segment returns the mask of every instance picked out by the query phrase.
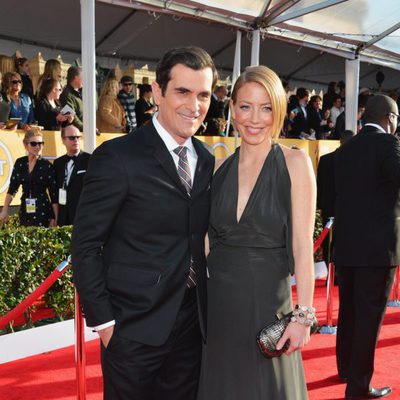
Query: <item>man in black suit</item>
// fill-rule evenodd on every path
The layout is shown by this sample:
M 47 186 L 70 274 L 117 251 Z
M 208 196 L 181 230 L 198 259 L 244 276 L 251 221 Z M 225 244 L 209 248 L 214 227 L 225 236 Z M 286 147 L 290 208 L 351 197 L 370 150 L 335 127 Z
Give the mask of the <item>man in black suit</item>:
M 304 88 L 298 88 L 296 92 L 296 96 L 298 101 L 296 106 L 290 110 L 289 115 L 290 120 L 291 124 L 291 129 L 288 133 L 288 137 L 293 138 L 309 138 L 309 128 L 308 119 L 307 106 L 309 99 L 309 92 Z
M 335 160 L 336 207 L 334 260 L 337 270 L 340 303 L 337 339 L 337 362 L 339 375 L 343 380 L 347 380 L 346 399 L 371 399 L 385 397 L 391 393 L 391 387 L 376 389 L 369 386 L 373 372 L 375 347 L 394 276 L 395 268 L 400 262 L 400 143 L 393 135 L 398 123 L 398 109 L 394 100 L 385 95 L 376 95 L 368 100 L 364 115 L 366 123 L 360 133 L 338 150 Z
M 338 149 L 321 157 L 318 164 L 317 173 L 317 209 L 320 209 L 323 226 L 328 222 L 329 218 L 335 216 L 335 202 L 336 196 L 334 180 L 335 180 L 335 167 L 334 162 Z M 329 266 L 329 260 L 332 260 L 329 256 L 329 234 L 323 242 L 322 247 L 324 260 L 327 267 Z M 354 132 L 350 130 L 345 130 L 342 135 L 340 143 L 342 145 L 350 140 L 354 136 Z
M 90 154 L 80 150 L 80 142 L 82 135 L 78 128 L 73 125 L 69 125 L 61 128 L 61 135 L 62 141 L 66 149 L 67 153 L 54 161 L 59 198 L 59 213 L 57 223 L 59 226 L 72 225 L 74 220 L 75 215 L 83 185 L 83 181 L 89 162 Z
M 88 326 L 95 328 L 100 335 L 105 399 L 142 400 L 195 400 L 197 390 L 201 357 L 201 343 L 206 337 L 206 267 L 204 240 L 208 224 L 210 200 L 210 183 L 214 166 L 214 158 L 197 139 L 192 137 L 203 121 L 209 107 L 212 90 L 217 80 L 217 73 L 211 57 L 202 49 L 195 47 L 185 47 L 171 50 L 163 56 L 157 67 L 156 80 L 152 85 L 154 98 L 160 110 L 147 125 L 136 130 L 134 135 L 128 135 L 103 143 L 94 153 L 91 159 L 76 217 L 73 235 L 73 252 L 74 280 L 79 293 Z

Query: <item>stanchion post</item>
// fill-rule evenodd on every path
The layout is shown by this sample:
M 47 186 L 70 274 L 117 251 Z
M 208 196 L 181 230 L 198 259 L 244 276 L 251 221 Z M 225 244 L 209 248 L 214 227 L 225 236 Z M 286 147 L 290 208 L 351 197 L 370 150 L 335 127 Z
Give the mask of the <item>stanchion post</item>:
M 326 321 L 326 325 L 324 325 L 320 328 L 319 332 L 325 334 L 336 334 L 337 330 L 337 327 L 333 325 L 333 306 L 334 288 L 335 268 L 334 263 L 331 262 L 331 250 L 333 235 L 332 224 L 329 233 L 328 258 L 328 266 L 327 289 L 327 298 Z M 330 222 L 333 224 L 334 217 L 330 217 Z
M 79 303 L 79 298 L 77 292 L 75 288 L 75 350 L 76 371 L 77 393 L 77 400 L 86 400 L 86 380 L 85 367 L 86 363 L 85 356 L 85 349 L 84 326 L 84 321 L 82 312 Z
M 396 270 L 393 284 L 390 296 L 387 305 L 389 307 L 400 307 L 400 266 L 397 266 Z

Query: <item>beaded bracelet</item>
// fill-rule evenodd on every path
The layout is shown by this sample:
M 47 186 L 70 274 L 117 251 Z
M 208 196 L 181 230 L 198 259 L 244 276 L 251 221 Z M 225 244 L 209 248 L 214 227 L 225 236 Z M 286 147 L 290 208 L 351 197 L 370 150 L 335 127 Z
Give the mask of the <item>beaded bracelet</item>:
M 307 326 L 311 326 L 313 323 L 315 319 L 315 308 L 306 306 L 298 305 L 296 305 L 293 312 L 291 319 L 292 322 L 296 322 Z

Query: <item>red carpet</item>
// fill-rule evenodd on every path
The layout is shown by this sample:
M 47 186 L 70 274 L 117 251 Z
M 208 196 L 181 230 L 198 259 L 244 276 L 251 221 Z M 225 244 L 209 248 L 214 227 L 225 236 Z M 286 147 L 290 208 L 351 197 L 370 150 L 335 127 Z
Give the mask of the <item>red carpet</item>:
M 0 400 L 26 400 L 30 399 L 47 400 L 69 400 L 76 399 L 76 390 L 74 360 L 74 349 L 70 347 L 61 350 L 0 365 Z M 316 334 L 307 348 L 303 351 L 303 355 L 310 400 L 336 400 L 343 399 L 345 385 L 339 383 L 336 376 L 335 353 L 335 335 L 326 335 Z M 388 385 L 392 386 L 393 394 L 387 399 L 400 400 L 400 308 L 388 308 L 376 353 L 375 370 L 372 384 L 378 387 Z M 98 400 L 102 399 L 101 388 L 101 375 L 99 362 L 98 341 L 93 341 L 86 344 L 87 366 L 86 371 L 88 400 Z M 323 282 L 318 281 L 315 296 L 315 305 L 319 311 L 317 316 L 322 324 L 325 319 L 325 288 Z M 334 307 L 336 317 L 338 304 L 336 296 Z

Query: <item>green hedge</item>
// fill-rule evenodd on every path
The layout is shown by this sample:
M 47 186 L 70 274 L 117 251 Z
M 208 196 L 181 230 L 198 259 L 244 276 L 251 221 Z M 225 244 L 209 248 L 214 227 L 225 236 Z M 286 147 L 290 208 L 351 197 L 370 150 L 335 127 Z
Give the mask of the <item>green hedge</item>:
M 62 261 L 67 260 L 70 253 L 72 227 L 43 228 L 39 227 L 18 227 L 17 216 L 12 216 L 9 223 L 0 232 L 0 315 L 4 315 L 22 301 L 40 285 Z M 47 306 L 52 307 L 59 320 L 73 315 L 74 299 L 74 289 L 72 283 L 72 272 L 70 268 L 58 279 L 46 293 L 44 297 Z M 5 331 L 9 332 L 13 330 L 10 324 Z M 29 327 L 33 325 L 29 323 Z

